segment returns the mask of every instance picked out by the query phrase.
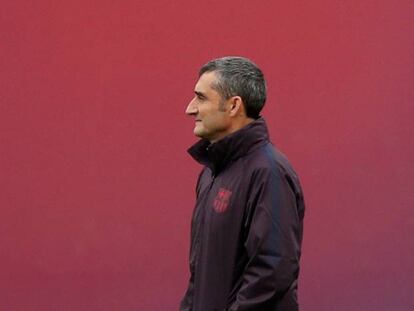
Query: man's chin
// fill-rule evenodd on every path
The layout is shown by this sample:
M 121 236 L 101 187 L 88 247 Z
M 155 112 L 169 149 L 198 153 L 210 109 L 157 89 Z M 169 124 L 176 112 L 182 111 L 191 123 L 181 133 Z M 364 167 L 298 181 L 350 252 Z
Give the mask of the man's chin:
M 195 136 L 202 139 L 207 137 L 205 135 L 205 134 L 201 129 L 197 128 L 197 125 L 194 129 L 194 131 L 193 131 Z

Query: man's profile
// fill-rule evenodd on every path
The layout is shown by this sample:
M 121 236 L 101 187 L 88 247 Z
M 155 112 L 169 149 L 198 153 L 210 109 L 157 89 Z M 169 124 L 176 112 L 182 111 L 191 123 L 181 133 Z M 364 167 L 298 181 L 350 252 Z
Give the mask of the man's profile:
M 187 290 L 181 302 L 180 311 L 289 311 L 298 310 L 297 291 L 303 229 L 304 205 L 302 190 L 297 176 L 285 156 L 270 143 L 265 121 L 260 114 L 266 100 L 266 87 L 264 77 L 260 69 L 248 59 L 240 57 L 223 57 L 209 62 L 200 69 L 199 78 L 194 91 L 195 95 L 185 112 L 195 120 L 194 134 L 201 139 L 188 150 L 191 156 L 204 166 L 199 176 L 196 187 L 196 203 L 191 224 L 190 278 Z

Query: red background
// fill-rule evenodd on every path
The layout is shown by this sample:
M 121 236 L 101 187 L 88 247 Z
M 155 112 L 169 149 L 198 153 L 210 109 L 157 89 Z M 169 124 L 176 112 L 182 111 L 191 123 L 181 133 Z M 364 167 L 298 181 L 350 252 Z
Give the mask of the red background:
M 200 167 L 186 154 L 187 147 L 197 140 L 192 135 L 193 122 L 183 114 L 191 97 L 199 67 L 211 58 L 226 55 L 243 55 L 252 59 L 262 67 L 268 82 L 268 103 L 264 112 L 274 142 L 288 155 L 302 179 L 307 206 L 299 299 L 304 311 L 414 310 L 414 271 L 414 191 L 413 101 L 414 97 L 414 1 L 350 1 L 328 0 L 300 1 L 118 1 L 20 1 L 2 0 L 0 14 L 0 310 L 155 311 L 176 310 L 186 285 L 190 219 L 194 200 L 194 185 Z

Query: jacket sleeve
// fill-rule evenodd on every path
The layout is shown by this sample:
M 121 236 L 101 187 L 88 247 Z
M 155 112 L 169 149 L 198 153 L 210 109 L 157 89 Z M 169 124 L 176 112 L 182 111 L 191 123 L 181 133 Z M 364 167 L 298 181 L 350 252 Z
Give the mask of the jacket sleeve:
M 251 191 L 249 195 L 246 220 L 246 232 L 244 246 L 247 257 L 247 264 L 243 273 L 241 286 L 238 290 L 234 300 L 228 308 L 229 311 L 274 310 L 288 290 L 296 290 L 296 284 L 299 272 L 300 247 L 302 236 L 303 203 L 299 185 L 295 186 L 291 176 L 284 172 L 282 168 L 278 167 L 274 169 L 265 168 L 258 170 L 252 179 Z M 283 308 L 283 310 L 292 310 L 295 308 Z

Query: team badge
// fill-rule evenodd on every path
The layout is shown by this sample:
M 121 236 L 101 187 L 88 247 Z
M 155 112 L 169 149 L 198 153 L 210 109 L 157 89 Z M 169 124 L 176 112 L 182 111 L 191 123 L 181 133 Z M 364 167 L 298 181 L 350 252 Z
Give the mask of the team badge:
M 232 193 L 231 191 L 224 188 L 220 188 L 213 203 L 214 209 L 217 213 L 223 213 L 227 208 L 229 204 L 230 198 Z

